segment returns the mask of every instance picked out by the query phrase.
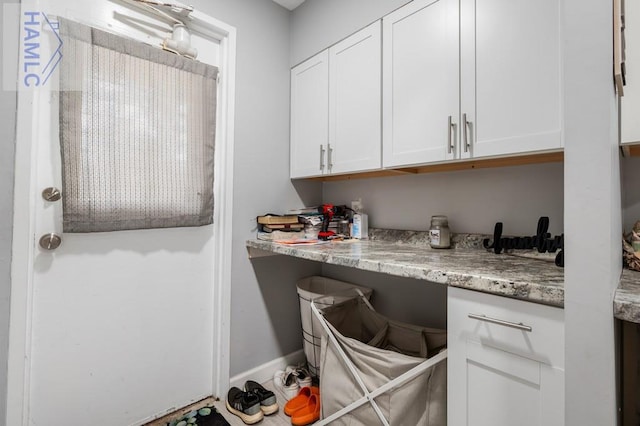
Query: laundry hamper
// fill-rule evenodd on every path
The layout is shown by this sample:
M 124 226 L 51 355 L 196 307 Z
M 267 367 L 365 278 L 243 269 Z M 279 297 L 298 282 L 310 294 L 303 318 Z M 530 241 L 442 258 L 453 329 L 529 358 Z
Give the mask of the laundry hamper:
M 303 346 L 310 373 L 315 376 L 319 376 L 320 372 L 321 341 L 321 337 L 323 333 L 323 328 L 313 314 L 310 305 L 312 300 L 320 298 L 323 299 L 316 305 L 322 308 L 359 296 L 359 293 L 352 291 L 357 288 L 368 299 L 371 297 L 372 289 L 346 282 L 336 280 L 320 276 L 312 276 L 300 280 L 297 284 L 297 290 L 299 298 L 302 328 L 303 330 Z
M 422 327 L 391 320 L 376 312 L 365 297 L 357 297 L 319 310 L 315 300 L 313 309 L 327 333 L 322 340 L 320 387 L 322 414 L 321 424 L 370 426 L 375 425 L 446 426 L 446 330 Z

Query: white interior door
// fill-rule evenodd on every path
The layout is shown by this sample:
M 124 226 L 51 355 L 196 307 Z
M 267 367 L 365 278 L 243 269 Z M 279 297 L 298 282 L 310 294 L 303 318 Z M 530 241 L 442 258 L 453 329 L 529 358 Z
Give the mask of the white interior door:
M 61 202 L 46 202 L 40 192 L 47 187 L 62 187 L 58 130 L 58 92 L 41 89 L 21 98 L 19 122 L 24 123 L 26 113 L 32 117 L 32 131 L 20 132 L 27 140 L 18 139 L 18 144 L 31 144 L 32 158 L 29 170 L 16 171 L 31 176 L 31 219 L 33 233 L 30 245 L 32 264 L 29 299 L 25 343 L 28 358 L 24 389 L 23 425 L 122 425 L 141 424 L 152 417 L 212 394 L 214 385 L 214 305 L 214 226 L 82 234 L 62 234 Z M 92 2 L 90 9 L 82 0 L 50 0 L 46 5 L 23 2 L 22 8 L 53 14 L 156 44 L 159 30 L 145 32 L 139 21 L 129 21 L 128 17 L 158 23 L 143 12 L 138 13 L 123 4 L 104 0 Z M 194 37 L 194 43 L 200 52 L 198 60 L 218 65 L 219 43 L 202 37 Z M 62 245 L 55 250 L 43 250 L 38 243 L 40 236 L 53 231 L 62 236 Z

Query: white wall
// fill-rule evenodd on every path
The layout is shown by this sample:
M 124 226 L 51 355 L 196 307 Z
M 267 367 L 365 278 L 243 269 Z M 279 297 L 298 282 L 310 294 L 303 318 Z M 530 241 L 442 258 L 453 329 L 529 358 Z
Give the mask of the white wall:
M 587 425 L 612 425 L 616 423 L 617 413 L 613 296 L 619 282 L 622 267 L 620 233 L 622 227 L 620 185 L 620 165 L 617 129 L 617 104 L 613 86 L 611 60 L 613 54 L 612 3 L 598 0 L 564 0 L 563 5 L 564 38 L 565 108 L 565 227 L 567 236 L 565 249 L 565 412 L 567 426 Z
M 0 91 L 0 146 L 2 150 L 0 157 L 0 215 L 4 220 L 0 221 L 0 419 L 4 419 L 6 414 L 7 359 L 10 304 L 10 279 L 13 203 L 13 182 L 15 137 L 16 91 Z M 2 62 L 10 60 L 10 56 L 14 56 L 17 61 L 18 47 L 17 45 L 10 49 L 2 51 Z M 0 5 L 0 23 L 4 18 L 4 10 L 2 6 L 6 3 L 19 3 L 19 0 L 13 1 L 3 0 Z M 13 21 L 19 21 L 17 15 Z M 2 37 L 7 28 L 3 28 Z

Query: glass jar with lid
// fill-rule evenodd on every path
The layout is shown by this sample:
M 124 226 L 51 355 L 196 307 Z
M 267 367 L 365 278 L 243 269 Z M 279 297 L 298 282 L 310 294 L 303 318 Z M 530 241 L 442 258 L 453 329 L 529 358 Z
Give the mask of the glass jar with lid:
M 431 217 L 431 225 L 429 230 L 430 246 L 433 248 L 450 248 L 450 230 L 448 226 L 448 220 L 447 216 L 440 215 L 436 215 Z

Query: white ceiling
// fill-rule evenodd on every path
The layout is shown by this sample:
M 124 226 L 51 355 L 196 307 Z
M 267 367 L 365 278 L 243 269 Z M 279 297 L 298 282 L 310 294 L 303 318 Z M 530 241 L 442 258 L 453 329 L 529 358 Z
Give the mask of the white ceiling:
M 272 0 L 276 3 L 292 11 L 293 10 L 304 2 L 306 0 Z

